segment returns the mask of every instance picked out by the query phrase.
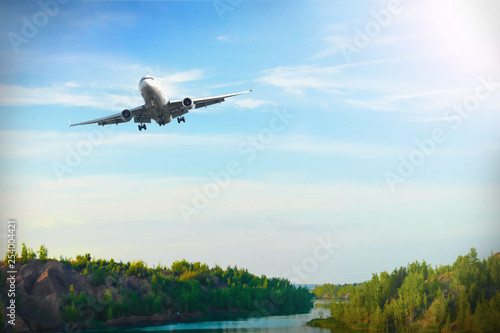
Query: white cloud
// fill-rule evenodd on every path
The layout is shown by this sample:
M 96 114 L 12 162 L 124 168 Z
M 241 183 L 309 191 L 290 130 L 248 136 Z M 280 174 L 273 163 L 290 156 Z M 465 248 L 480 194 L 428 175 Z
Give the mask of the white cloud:
M 66 82 L 64 85 L 64 86 L 74 88 L 79 87 L 78 83 L 77 83 L 73 81 L 69 81 L 71 82 Z
M 401 111 L 413 113 L 420 113 L 419 118 L 413 119 L 417 121 L 427 122 L 432 121 L 440 121 L 450 119 L 450 116 L 444 117 L 445 110 L 454 108 L 455 104 L 462 106 L 464 101 L 469 97 L 474 97 L 475 88 L 455 88 L 453 89 L 441 89 L 399 94 L 390 94 L 370 99 L 343 99 L 345 103 L 362 108 L 366 110 L 387 111 Z M 478 102 L 478 108 L 474 112 L 492 110 L 496 110 L 500 95 L 490 95 L 485 99 Z
M 169 74 L 163 76 L 158 78 L 161 82 L 167 84 L 172 83 L 187 82 L 199 80 L 203 78 L 204 76 L 204 70 L 200 69 L 193 69 L 187 71 Z
M 238 99 L 233 99 L 228 102 L 228 105 L 234 106 L 238 108 L 252 109 L 268 105 L 272 105 L 276 106 L 277 104 L 273 102 L 265 100 L 262 100 L 250 98 L 236 98 Z
M 288 92 L 302 95 L 306 94 L 304 90 L 312 88 L 328 92 L 335 92 L 335 90 L 331 91 L 329 90 L 335 86 L 333 79 L 333 75 L 340 73 L 340 69 L 336 67 L 323 67 L 321 68 L 309 66 L 300 66 L 298 67 L 279 67 L 263 71 L 263 76 L 255 81 L 287 89 Z
M 217 36 L 216 40 L 220 42 L 229 43 L 234 43 L 239 41 L 241 39 L 237 36 L 233 35 L 219 35 L 221 36 Z
M 232 82 L 207 86 L 208 89 L 217 89 L 222 88 L 235 86 L 242 85 L 247 83 L 247 81 L 239 81 L 235 82 Z
M 349 43 L 351 42 L 348 37 L 338 36 L 327 36 L 329 37 L 324 37 L 323 39 L 328 45 L 326 48 L 319 52 L 314 55 L 313 55 L 312 59 L 316 60 L 319 59 L 330 57 L 340 52 L 341 50 L 340 45 L 344 45 Z
M 72 94 L 64 88 L 58 87 L 25 87 L 17 85 L 10 85 L 0 84 L 0 106 L 23 106 L 46 105 L 84 106 L 106 109 L 118 102 L 119 96 L 109 94 L 97 96 L 93 95 Z
M 321 59 L 333 56 L 337 54 L 341 54 L 343 59 L 347 61 L 343 52 L 351 53 L 350 49 L 342 50 L 341 45 L 345 48 L 349 46 L 356 45 L 354 41 L 354 37 L 356 36 L 356 32 L 352 30 L 352 35 L 340 35 L 336 34 L 323 37 L 323 40 L 326 45 L 322 50 L 313 55 L 312 59 L 314 60 Z M 400 42 L 406 40 L 416 37 L 422 37 L 419 35 L 397 35 L 395 36 L 378 36 L 371 41 L 370 47 L 379 46 L 385 47 L 389 45 L 395 44 Z
M 348 70 L 355 70 L 361 67 L 371 66 L 380 68 L 384 64 L 391 64 L 411 57 L 404 58 L 387 58 L 342 64 L 334 66 L 314 66 L 308 65 L 300 66 L 278 67 L 262 71 L 262 76 L 254 81 L 283 88 L 290 93 L 304 95 L 308 89 L 312 89 L 317 90 L 331 94 L 340 94 L 340 88 L 377 90 L 389 90 L 400 85 L 400 83 L 392 82 L 385 82 L 382 85 L 379 77 L 373 78 L 368 78 L 357 75 L 352 75 Z M 420 55 L 412 55 L 411 58 L 417 57 Z
M 129 151 L 117 149 L 119 147 L 129 148 L 132 147 L 146 147 L 171 148 L 186 147 L 190 146 L 195 147 L 209 147 L 236 145 L 238 138 L 234 136 L 222 135 L 208 136 L 210 135 L 183 135 L 181 140 L 180 134 L 176 133 L 164 133 L 158 134 L 144 133 L 140 135 L 132 134 L 127 134 L 120 132 L 114 132 L 114 126 L 98 127 L 94 125 L 88 127 L 82 131 L 66 133 L 51 131 L 0 131 L 0 141 L 3 147 L 0 151 L 0 155 L 3 159 L 18 158 L 23 158 L 27 157 L 32 158 L 36 156 L 51 160 L 55 157 L 66 153 L 66 147 L 77 147 L 79 143 L 89 141 L 88 136 L 96 139 L 102 147 L 111 147 L 117 153 L 121 151 Z
M 331 156 L 335 155 L 346 156 L 357 158 L 368 158 L 390 156 L 396 156 L 403 151 L 396 148 L 361 143 L 341 141 L 337 142 L 316 137 L 296 135 L 282 136 L 279 142 L 271 146 L 270 149 L 281 151 L 288 151 L 307 154 L 323 154 Z
M 87 85 L 91 88 L 77 90 L 71 89 L 81 85 L 71 81 L 60 86 L 32 87 L 28 87 L 17 85 L 9 85 L 0 83 L 0 106 L 24 106 L 47 105 L 84 106 L 110 110 L 133 107 L 144 104 L 142 100 L 136 86 L 127 86 L 129 89 L 122 87 L 118 89 L 118 94 L 107 93 L 106 91 L 113 91 L 117 88 L 109 87 L 105 90 L 99 87 L 94 87 L 90 84 Z M 173 73 L 158 78 L 167 93 L 175 95 L 179 90 L 179 83 L 194 81 L 202 79 L 204 71 L 201 69 L 194 69 L 188 71 Z M 115 78 L 113 82 L 120 81 Z
M 193 219 L 193 223 L 224 221 L 226 227 L 234 223 L 244 223 L 262 220 L 269 216 L 297 225 L 307 225 L 310 221 L 308 217 L 314 216 L 315 222 L 326 226 L 331 222 L 332 214 L 356 214 L 357 218 L 363 220 L 374 214 L 386 214 L 393 223 L 398 223 L 398 217 L 412 212 L 420 214 L 433 213 L 437 209 L 447 211 L 461 201 L 464 209 L 481 206 L 482 198 L 497 190 L 479 187 L 475 188 L 436 184 L 432 185 L 417 183 L 399 190 L 397 194 L 393 194 L 382 184 L 364 184 L 344 182 L 329 182 L 321 184 L 282 183 L 274 181 L 255 181 L 234 177 L 225 189 L 221 190 L 219 195 L 211 199 L 209 206 Z M 209 178 L 160 177 L 143 174 L 124 174 L 120 175 L 95 175 L 67 178 L 62 181 L 29 179 L 29 191 L 2 190 L 0 196 L 5 208 L 1 213 L 3 219 L 13 215 L 29 226 L 50 225 L 57 221 L 90 225 L 99 223 L 108 224 L 118 224 L 141 221 L 162 221 L 184 224 L 179 208 L 181 204 L 191 205 L 197 189 L 201 190 L 213 180 Z M 31 205 L 26 209 L 27 201 Z M 11 178 L 8 183 L 16 180 Z
M 63 159 L 67 153 L 67 147 L 77 147 L 80 143 L 89 141 L 88 137 L 92 137 L 99 142 L 100 149 L 93 149 L 92 154 L 122 154 L 132 148 L 159 149 L 168 153 L 166 149 L 176 149 L 190 147 L 194 148 L 223 147 L 237 147 L 242 138 L 236 135 L 182 135 L 175 133 L 143 133 L 139 135 L 114 132 L 114 127 L 100 127 L 94 126 L 87 129 L 82 132 L 64 133 L 52 131 L 0 131 L 0 139 L 2 146 L 0 157 L 5 161 L 12 159 L 28 158 L 36 160 L 41 159 L 51 162 L 51 161 Z M 320 137 L 297 135 L 280 135 L 280 138 L 266 148 L 273 151 L 288 152 L 310 155 L 327 155 L 332 158 L 336 156 L 362 159 L 392 157 L 406 152 L 405 147 L 387 146 L 357 142 L 326 140 Z M 487 149 L 483 149 L 461 150 L 462 151 L 443 150 L 439 152 L 453 155 L 462 154 L 476 154 Z
M 477 76 L 465 78 L 451 82 L 443 78 L 431 80 L 427 77 L 423 80 L 408 80 L 407 75 L 416 75 L 413 68 L 409 68 L 407 63 L 424 63 L 436 55 L 432 53 L 424 53 L 398 58 L 389 58 L 332 66 L 312 66 L 278 67 L 261 72 L 261 77 L 256 81 L 283 89 L 287 92 L 303 99 L 311 93 L 323 93 L 330 96 L 337 106 L 351 111 L 354 105 L 355 110 L 400 111 L 411 113 L 441 112 L 457 103 L 461 103 L 469 96 L 474 96 L 475 90 L 484 80 Z M 480 103 L 480 110 L 494 110 L 498 105 L 499 96 L 496 91 L 485 100 Z M 426 115 L 427 119 L 434 118 L 435 114 L 430 116 Z M 369 67 L 366 71 L 364 67 Z

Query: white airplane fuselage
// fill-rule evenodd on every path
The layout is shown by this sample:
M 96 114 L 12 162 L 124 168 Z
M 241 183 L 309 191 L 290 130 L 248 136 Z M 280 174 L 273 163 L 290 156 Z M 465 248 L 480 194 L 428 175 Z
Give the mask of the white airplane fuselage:
M 139 83 L 139 90 L 145 102 L 145 104 L 153 119 L 158 123 L 162 120 L 166 123 L 169 123 L 172 119 L 169 112 L 165 108 L 169 101 L 165 95 L 158 80 L 150 76 L 145 76 Z
M 96 124 L 101 126 L 124 123 L 131 121 L 138 124 L 139 131 L 146 130 L 146 123 L 151 123 L 152 119 L 161 126 L 171 122 L 175 118 L 179 124 L 185 122 L 184 115 L 188 113 L 190 110 L 222 103 L 228 98 L 250 92 L 251 90 L 228 94 L 198 98 L 194 98 L 186 97 L 180 100 L 169 100 L 164 93 L 158 80 L 152 76 L 146 74 L 139 82 L 139 91 L 146 104 L 129 109 L 126 109 L 118 113 L 92 120 L 81 122 L 74 124 L 70 122 L 70 127 L 81 125 Z

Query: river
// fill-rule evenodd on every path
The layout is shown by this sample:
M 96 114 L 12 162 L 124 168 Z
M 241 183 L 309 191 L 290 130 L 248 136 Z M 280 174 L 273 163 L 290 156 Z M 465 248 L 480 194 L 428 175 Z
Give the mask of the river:
M 313 307 L 309 313 L 305 314 L 281 316 L 273 316 L 241 320 L 223 321 L 211 321 L 192 323 L 183 323 L 135 328 L 127 328 L 109 329 L 101 331 L 92 331 L 95 332 L 109 333 L 116 332 L 139 333 L 156 333 L 178 331 L 189 333 L 201 332 L 248 333 L 282 333 L 286 332 L 329 333 L 349 333 L 354 332 L 359 333 L 359 330 L 341 329 L 332 329 L 316 328 L 305 326 L 305 323 L 310 320 L 321 316 L 328 317 L 330 313 L 329 308 L 329 303 L 325 301 L 316 301 Z

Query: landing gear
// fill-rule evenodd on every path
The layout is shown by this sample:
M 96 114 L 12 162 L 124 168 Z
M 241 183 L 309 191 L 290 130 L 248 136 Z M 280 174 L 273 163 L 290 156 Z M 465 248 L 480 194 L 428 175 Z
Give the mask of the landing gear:
M 142 124 L 138 125 L 139 132 L 140 131 L 142 131 L 142 129 L 146 130 L 147 129 L 145 124 Z
M 166 122 L 165 124 L 165 120 L 161 119 L 159 122 L 159 126 L 165 126 Z
M 181 121 L 185 123 L 185 119 L 184 116 L 182 117 L 178 117 L 177 120 L 179 124 Z

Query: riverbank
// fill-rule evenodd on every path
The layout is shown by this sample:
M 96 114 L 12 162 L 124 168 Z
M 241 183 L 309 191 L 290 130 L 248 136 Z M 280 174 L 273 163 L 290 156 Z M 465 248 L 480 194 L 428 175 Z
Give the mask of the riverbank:
M 347 327 L 355 329 L 386 330 L 402 330 L 437 331 L 500 332 L 500 253 L 493 254 L 482 260 L 478 259 L 476 251 L 473 247 L 467 255 L 458 257 L 452 265 L 434 267 L 424 262 L 414 262 L 405 267 L 401 267 L 390 273 L 385 271 L 378 274 L 373 274 L 371 280 L 354 285 L 325 285 L 315 289 L 315 293 L 324 296 L 336 297 L 330 306 L 331 318 L 313 320 L 307 324 L 316 327 Z
M 185 331 L 213 333 L 227 332 L 236 333 L 302 333 L 319 333 L 318 328 L 305 326 L 306 322 L 321 315 L 328 314 L 321 305 L 315 302 L 314 306 L 309 312 L 302 314 L 296 314 L 272 316 L 244 318 L 236 318 L 224 320 L 207 320 L 187 322 L 182 322 L 162 324 L 143 324 L 127 326 L 121 326 L 118 328 L 109 328 L 93 329 L 87 333 L 114 333 L 118 330 L 130 333 L 143 333 L 149 331 L 160 332 Z M 352 333 L 352 331 L 341 329 L 334 333 Z
M 407 331 L 411 332 L 415 331 L 422 332 L 437 332 L 448 331 L 442 329 L 445 327 L 423 327 L 417 326 L 402 328 L 397 328 L 396 326 L 376 327 L 371 326 L 367 323 L 360 323 L 352 325 L 347 325 L 344 323 L 331 317 L 323 319 L 318 318 L 313 319 L 306 323 L 307 326 L 321 328 L 338 328 L 354 330 L 364 330 L 378 332 L 390 332 Z M 457 331 L 465 333 L 467 331 Z
M 9 333 L 14 327 L 19 332 L 67 330 L 67 328 L 82 329 L 136 325 L 185 322 L 205 320 L 224 320 L 228 318 L 243 318 L 283 314 L 304 313 L 312 308 L 312 296 L 306 288 L 296 287 L 284 278 L 270 278 L 250 274 L 247 270 L 229 267 L 224 270 L 218 266 L 212 268 L 200 263 L 190 263 L 184 260 L 174 262 L 172 267 L 160 267 L 150 268 L 141 261 L 127 263 L 93 259 L 87 254 L 74 260 L 69 259 L 27 260 L 19 259 L 15 266 L 16 275 L 16 319 L 15 326 L 5 323 L 3 328 Z M 2 307 L 9 302 L 6 284 L 7 267 L 0 261 L 0 280 L 5 282 L 0 285 L 0 298 Z

